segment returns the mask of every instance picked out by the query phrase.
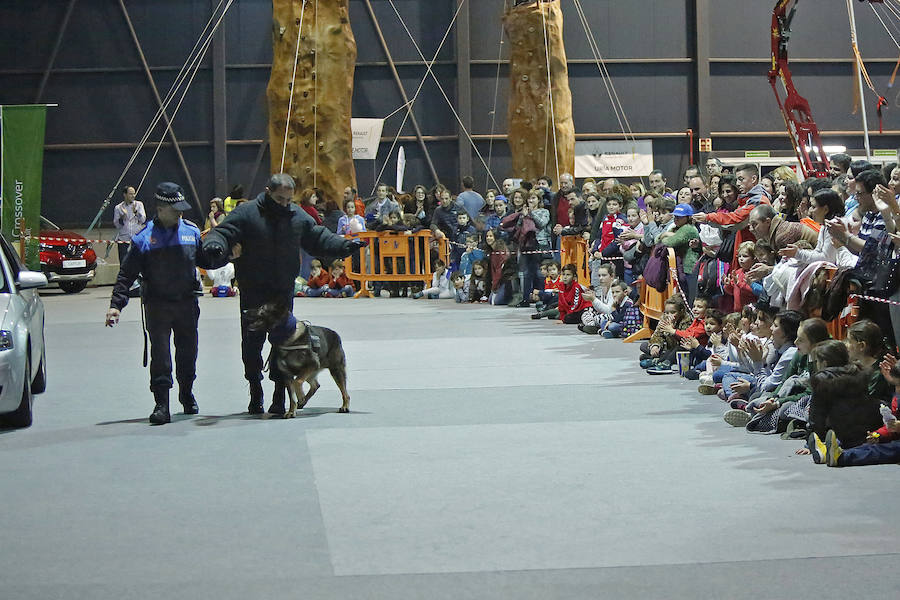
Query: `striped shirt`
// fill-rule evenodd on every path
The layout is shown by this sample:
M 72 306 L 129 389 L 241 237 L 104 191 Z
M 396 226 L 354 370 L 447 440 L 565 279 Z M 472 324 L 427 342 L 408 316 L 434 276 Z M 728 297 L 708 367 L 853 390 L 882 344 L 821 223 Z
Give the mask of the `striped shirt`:
M 858 237 L 865 242 L 871 237 L 876 242 L 880 240 L 884 233 L 885 229 L 885 224 L 881 213 L 877 211 L 868 211 L 863 217 L 860 226 Z

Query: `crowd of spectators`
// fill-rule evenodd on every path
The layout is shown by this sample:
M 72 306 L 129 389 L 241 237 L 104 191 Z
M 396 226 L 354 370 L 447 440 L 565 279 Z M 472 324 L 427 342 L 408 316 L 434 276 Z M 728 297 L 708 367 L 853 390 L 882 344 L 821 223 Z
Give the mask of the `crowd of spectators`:
M 434 277 L 430 284 L 394 282 L 373 285 L 375 297 L 385 294 L 531 308 L 530 317 L 574 325 L 583 334 L 622 339 L 642 329 L 641 285 L 667 290 L 669 248 L 675 252 L 676 293 L 666 300 L 662 317 L 650 323 L 654 334 L 641 345 L 641 366 L 649 375 L 681 375 L 698 382 L 698 392 L 722 399 L 725 423 L 751 431 L 806 441 L 800 452 L 830 466 L 900 462 L 900 430 L 894 386 L 900 385 L 897 344 L 900 339 L 900 268 L 894 247 L 900 242 L 900 170 L 895 163 L 881 168 L 839 153 L 831 158 L 829 177 L 802 179 L 787 165 L 762 174 L 755 163 L 728 169 L 716 157 L 686 169 L 674 186 L 661 170 L 651 173 L 646 182 L 584 179 L 579 188 L 568 172 L 555 182 L 547 175 L 533 181 L 503 180 L 502 188 L 476 192 L 472 177 L 464 177 L 458 196 L 442 184 L 401 194 L 382 182 L 367 203 L 351 188 L 346 188 L 341 204 L 324 198 L 320 190 L 303 191 L 301 206 L 323 225 L 345 236 L 372 229 L 402 235 L 427 229 L 449 245 L 448 257 L 431 252 Z M 316 280 L 298 289 L 301 296 L 348 296 L 355 290 L 338 264 L 325 271 L 317 264 Z M 570 235 L 583 239 L 589 259 L 589 280 L 578 281 L 579 267 L 559 262 L 561 244 Z M 833 340 L 827 322 L 843 322 L 847 339 Z

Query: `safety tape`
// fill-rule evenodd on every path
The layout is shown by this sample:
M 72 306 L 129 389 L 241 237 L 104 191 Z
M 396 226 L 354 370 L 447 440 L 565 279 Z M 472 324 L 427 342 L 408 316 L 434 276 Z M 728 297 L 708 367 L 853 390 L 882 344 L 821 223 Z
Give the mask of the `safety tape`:
M 95 243 L 99 244 L 103 243 L 108 244 L 129 244 L 132 242 L 125 240 L 96 240 L 80 238 L 71 238 L 47 236 L 24 236 L 25 241 L 26 240 L 36 239 L 40 241 L 60 241 L 65 242 L 88 243 Z
M 688 301 L 687 297 L 682 289 L 680 285 L 676 269 L 670 268 L 670 277 L 671 277 L 675 287 L 681 296 L 685 307 L 687 312 L 691 317 L 693 319 L 695 315 L 694 315 L 692 307 Z
M 898 302 L 882 298 L 856 294 L 852 294 L 847 297 L 850 299 L 859 299 L 871 301 L 891 305 L 896 306 L 900 306 L 900 302 Z
M 507 251 L 491 251 L 489 254 L 495 253 L 528 255 L 533 254 L 546 254 L 550 253 L 555 254 L 561 254 L 563 250 L 553 249 L 548 250 L 526 251 L 517 252 Z M 613 261 L 624 260 L 624 258 L 620 256 L 616 257 L 604 257 L 600 260 L 605 261 Z M 447 240 L 448 244 L 461 247 L 466 247 L 466 245 L 464 244 Z

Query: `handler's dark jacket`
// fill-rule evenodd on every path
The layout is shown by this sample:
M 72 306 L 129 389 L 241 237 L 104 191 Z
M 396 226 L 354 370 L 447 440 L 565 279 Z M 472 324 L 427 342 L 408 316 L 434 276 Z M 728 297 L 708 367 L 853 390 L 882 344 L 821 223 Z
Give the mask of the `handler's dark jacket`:
M 350 241 L 319 225 L 302 209 L 293 203 L 284 208 L 263 192 L 254 201 L 241 204 L 228 214 L 222 223 L 208 232 L 203 242 L 204 251 L 212 243 L 217 242 L 226 248 L 225 255 L 211 267 L 218 268 L 225 264 L 231 248 L 239 242 L 242 246 L 241 256 L 234 260 L 236 278 L 240 287 L 241 306 L 246 307 L 258 306 L 266 302 L 293 296 L 295 279 L 300 271 L 300 247 L 312 256 L 341 257 L 351 254 Z
M 154 218 L 146 227 L 133 237 L 129 250 L 121 265 L 112 294 L 110 306 L 121 311 L 129 301 L 128 290 L 140 273 L 142 277 L 142 295 L 147 303 L 157 300 L 176 301 L 192 297 L 199 288 L 195 267 L 208 268 L 209 266 L 199 250 L 201 239 L 199 229 L 193 224 L 182 219 L 173 228 L 165 228 Z

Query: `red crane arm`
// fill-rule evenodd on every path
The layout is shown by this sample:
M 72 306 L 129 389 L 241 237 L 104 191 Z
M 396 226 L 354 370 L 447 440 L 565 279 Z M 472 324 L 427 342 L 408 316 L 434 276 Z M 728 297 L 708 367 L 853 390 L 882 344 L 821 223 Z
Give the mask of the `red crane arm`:
M 780 109 L 802 170 L 805 177 L 823 177 L 828 175 L 828 159 L 821 141 L 818 128 L 812 116 L 810 106 L 807 100 L 797 92 L 792 80 L 788 58 L 788 44 L 791 33 L 791 23 L 795 14 L 799 0 L 778 0 L 773 11 L 771 36 L 772 54 L 772 62 L 768 77 Z M 783 102 L 777 84 L 778 79 L 782 81 L 786 95 Z M 859 0 L 882 4 L 884 0 Z

